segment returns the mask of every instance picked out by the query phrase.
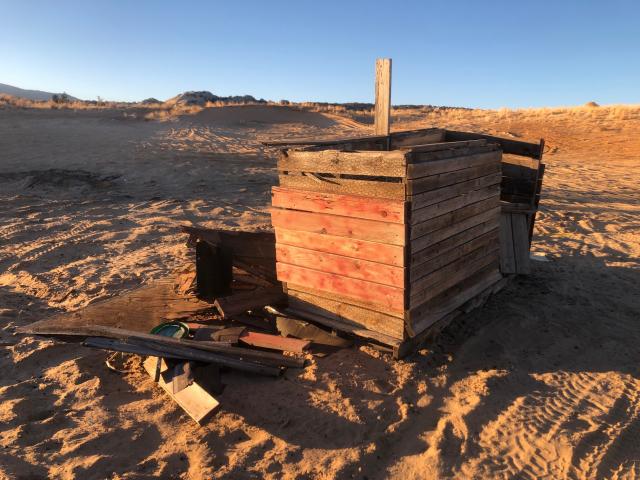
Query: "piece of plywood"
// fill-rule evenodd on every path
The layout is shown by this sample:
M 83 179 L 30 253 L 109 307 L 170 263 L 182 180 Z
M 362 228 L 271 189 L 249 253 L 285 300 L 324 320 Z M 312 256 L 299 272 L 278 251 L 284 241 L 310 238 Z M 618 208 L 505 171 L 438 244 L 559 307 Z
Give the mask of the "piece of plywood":
M 326 234 L 401 246 L 405 244 L 405 230 L 403 225 L 397 224 L 318 213 L 272 208 L 271 212 L 272 224 L 276 229 L 281 228 Z
M 147 357 L 143 363 L 144 368 L 147 372 L 158 384 L 191 418 L 199 424 L 203 423 L 206 419 L 218 409 L 220 405 L 217 400 L 196 382 L 191 383 L 190 385 L 174 394 L 171 382 L 167 382 L 162 375 L 156 375 L 158 363 L 161 360 L 156 357 Z
M 374 121 L 374 131 L 376 135 L 388 135 L 390 131 L 391 109 L 391 75 L 392 61 L 390 58 L 376 59 L 375 76 L 375 98 Z
M 336 150 L 304 151 L 289 150 L 281 155 L 278 161 L 278 171 L 312 172 L 371 176 L 404 177 L 406 170 L 406 158 L 408 154 L 403 151 L 375 151 L 345 152 Z
M 281 187 L 291 188 L 310 191 L 331 193 L 360 195 L 370 197 L 404 200 L 405 196 L 405 184 L 400 182 L 387 182 L 356 179 L 349 179 L 333 177 L 305 175 L 297 174 L 287 174 L 285 175 L 279 175 L 279 183 Z
M 405 203 L 401 200 L 387 200 L 363 196 L 314 192 L 280 187 L 272 187 L 272 206 L 289 209 L 322 213 L 403 224 L 405 220 Z
M 338 255 L 400 267 L 404 266 L 404 246 L 392 245 L 325 234 L 307 232 L 277 228 L 275 232 L 278 245 L 288 245 L 305 248 L 312 246 L 315 251 Z
M 405 269 L 401 267 L 396 267 L 359 259 L 317 251 L 306 248 L 302 248 L 285 245 L 276 245 L 277 262 L 280 262 L 304 267 L 316 270 L 365 280 L 376 283 L 402 288 L 404 285 Z M 314 248 L 312 243 L 307 247 Z
M 327 291 L 367 301 L 384 308 L 399 312 L 403 311 L 404 305 L 404 289 L 389 286 L 329 273 L 314 270 L 302 267 L 276 262 L 278 277 L 281 281 L 305 285 L 320 291 Z

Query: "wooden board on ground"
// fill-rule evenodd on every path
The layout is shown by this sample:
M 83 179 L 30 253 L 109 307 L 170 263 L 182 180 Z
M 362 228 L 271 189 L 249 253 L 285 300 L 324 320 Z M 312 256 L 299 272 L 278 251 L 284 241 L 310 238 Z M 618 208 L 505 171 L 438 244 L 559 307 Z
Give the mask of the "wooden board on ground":
M 166 364 L 160 359 L 156 357 L 149 357 L 144 360 L 143 365 L 145 369 L 152 379 L 157 382 L 170 397 L 195 421 L 200 425 L 212 414 L 218 409 L 220 405 L 218 401 L 202 387 L 198 383 L 194 382 L 185 388 L 174 394 L 171 383 L 165 380 L 160 373 L 167 369 Z

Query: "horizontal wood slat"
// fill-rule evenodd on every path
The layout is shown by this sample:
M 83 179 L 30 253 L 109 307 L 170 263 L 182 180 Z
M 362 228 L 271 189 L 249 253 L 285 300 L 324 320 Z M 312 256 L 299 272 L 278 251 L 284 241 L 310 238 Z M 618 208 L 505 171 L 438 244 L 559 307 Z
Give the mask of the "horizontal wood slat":
M 314 270 L 302 267 L 277 262 L 276 266 L 279 280 L 285 282 L 306 285 L 317 290 L 338 293 L 345 296 L 364 300 L 396 312 L 402 312 L 404 308 L 404 290 L 402 289 L 338 275 Z
M 383 264 L 402 267 L 404 263 L 404 247 L 337 236 L 277 228 L 275 232 L 277 244 L 290 245 L 304 248 L 311 247 L 316 251 L 345 256 L 357 259 L 367 260 Z
M 426 262 L 419 264 L 412 264 L 410 270 L 410 280 L 412 288 L 418 284 L 417 281 L 422 278 L 477 249 L 491 245 L 494 246 L 498 244 L 498 229 L 494 229 L 486 233 L 454 247 L 441 253 L 437 256 Z
M 278 171 L 293 171 L 327 173 L 395 177 L 404 177 L 406 170 L 406 153 L 401 151 L 373 152 L 344 152 L 336 150 L 308 151 L 297 151 L 293 150 L 285 153 L 278 159 Z
M 279 262 L 300 266 L 316 270 L 369 281 L 375 283 L 403 288 L 404 284 L 405 269 L 401 267 L 396 267 L 338 255 L 285 245 L 276 245 L 276 257 Z M 312 243 L 308 247 L 315 248 Z
M 403 200 L 405 197 L 405 183 L 393 182 L 374 181 L 355 179 L 331 178 L 319 178 L 311 176 L 293 175 L 279 175 L 279 182 L 280 186 L 284 187 L 310 191 L 343 194 L 361 195 L 370 197 Z
M 385 200 L 362 196 L 312 192 L 301 190 L 276 187 L 272 187 L 272 206 L 276 207 L 359 218 L 402 224 L 405 220 L 405 202 L 401 200 Z
M 407 166 L 407 179 L 413 179 L 448 172 L 495 163 L 500 165 L 501 161 L 501 152 L 498 150 L 482 153 L 456 157 L 440 160 L 428 161 L 421 163 L 414 163 Z
M 500 184 L 502 179 L 500 172 L 496 172 L 491 174 L 458 183 L 408 197 L 408 201 L 410 201 L 412 208 L 416 210 L 452 198 L 470 191 L 476 190 L 493 185 Z
M 443 142 L 433 143 L 421 145 L 416 145 L 409 147 L 404 147 L 414 153 L 419 153 L 440 151 L 481 146 L 487 145 L 487 141 L 482 139 L 483 140 L 477 140 L 454 142 Z
M 407 319 L 413 332 L 417 334 L 423 331 L 451 312 L 479 294 L 488 287 L 495 284 L 503 278 L 497 269 L 495 265 L 491 265 L 481 269 L 476 273 L 443 292 L 429 301 L 407 312 Z
M 438 271 L 437 280 L 433 280 L 430 286 L 415 293 L 412 292 L 410 298 L 410 307 L 414 307 L 428 301 L 454 285 L 475 273 L 482 268 L 488 265 L 494 265 L 497 269 L 499 265 L 499 254 L 497 244 L 494 250 L 482 257 L 469 261 L 463 258 Z M 435 277 L 437 272 L 431 275 Z
M 315 296 L 324 298 L 330 300 L 360 307 L 367 310 L 377 311 L 381 310 L 380 305 L 366 300 L 345 296 L 339 293 L 322 291 L 312 288 L 307 285 L 303 285 L 292 283 L 286 283 L 287 290 L 293 290 L 306 293 Z M 383 313 L 387 315 L 403 319 L 405 313 L 382 309 Z
M 407 194 L 414 196 L 427 193 L 433 190 L 489 175 L 500 173 L 500 163 L 491 161 L 483 165 L 443 173 L 411 180 L 407 184 Z
M 453 198 L 422 208 L 413 210 L 411 214 L 411 224 L 415 225 L 464 207 L 471 204 L 494 197 L 499 200 L 500 190 L 500 183 L 476 190 L 470 190 Z
M 452 225 L 461 222 L 467 218 L 475 216 L 499 206 L 499 196 L 494 196 L 487 199 L 465 206 L 461 208 L 412 226 L 410 235 L 412 240 L 428 234 L 429 233 Z
M 445 135 L 445 131 L 441 129 L 433 128 L 429 129 L 401 132 L 392 132 L 390 135 L 390 150 L 417 145 L 440 142 L 444 141 Z
M 271 208 L 272 223 L 274 227 L 311 232 L 378 242 L 394 245 L 405 245 L 405 231 L 403 225 L 333 215 Z
M 480 224 L 487 223 L 494 224 L 497 228 L 501 209 L 498 205 L 498 207 L 468 218 L 462 221 L 448 227 L 432 232 L 427 235 L 411 241 L 411 252 L 419 252 L 423 249 L 440 242 L 458 233 Z
M 538 159 L 542 158 L 543 142 L 538 144 L 502 138 L 493 136 L 468 132 L 455 131 L 451 130 L 446 130 L 445 137 L 445 141 L 457 141 L 479 139 L 485 139 L 499 144 L 505 154 L 511 154 L 535 158 Z
M 381 312 L 367 309 L 341 301 L 336 301 L 325 297 L 314 295 L 304 292 L 288 289 L 289 306 L 297 310 L 308 310 L 318 314 L 337 319 L 391 336 L 402 340 L 404 331 L 404 322 L 402 318 L 389 316 Z

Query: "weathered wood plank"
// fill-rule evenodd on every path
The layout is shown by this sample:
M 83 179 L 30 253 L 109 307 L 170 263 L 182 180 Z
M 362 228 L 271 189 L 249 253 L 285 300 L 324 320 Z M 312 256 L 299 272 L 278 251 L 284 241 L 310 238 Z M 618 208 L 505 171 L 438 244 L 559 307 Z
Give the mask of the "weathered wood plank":
M 244 344 L 256 347 L 289 352 L 298 353 L 303 353 L 309 346 L 311 342 L 304 340 L 293 338 L 288 338 L 277 335 L 249 331 L 245 331 L 239 336 L 239 341 Z
M 412 308 L 430 300 L 447 289 L 475 273 L 482 268 L 492 264 L 498 269 L 499 261 L 499 253 L 496 245 L 495 249 L 485 256 L 469 261 L 463 258 L 438 271 L 438 275 L 432 274 L 433 277 L 437 277 L 438 281 L 432 280 L 427 288 L 411 293 L 410 302 L 410 307 Z M 473 252 L 469 256 L 473 256 Z
M 413 179 L 440 174 L 441 173 L 450 172 L 467 168 L 475 167 L 494 163 L 500 166 L 501 153 L 499 150 L 489 151 L 489 152 L 453 157 L 441 160 L 427 161 L 420 163 L 412 163 L 407 166 L 407 179 Z M 427 154 L 413 154 L 414 157 L 418 155 L 429 155 Z
M 162 367 L 158 373 L 157 366 L 161 359 L 154 357 L 147 357 L 143 363 L 144 368 L 149 375 L 191 418 L 199 424 L 201 424 L 221 406 L 217 400 L 196 382 L 191 383 L 190 385 L 176 393 L 173 393 L 173 389 L 171 384 L 165 381 L 162 375 L 155 375 L 163 372 Z M 167 368 L 165 363 L 164 370 Z
M 505 154 L 511 154 L 530 157 L 539 159 L 542 155 L 544 142 L 542 141 L 538 144 L 519 141 L 481 134 L 449 130 L 446 130 L 445 135 L 445 141 L 457 141 L 479 139 L 485 139 L 499 144 Z
M 420 153 L 456 149 L 483 146 L 487 144 L 487 140 L 469 140 L 471 141 L 448 142 L 443 142 L 433 143 L 421 145 L 416 145 L 408 147 L 404 147 L 414 153 Z
M 391 112 L 391 76 L 392 60 L 388 58 L 376 60 L 375 73 L 375 97 L 374 120 L 374 131 L 376 135 L 389 135 L 390 130 Z
M 370 135 L 366 136 L 346 137 L 322 138 L 298 138 L 284 139 L 261 142 L 264 146 L 289 146 L 302 145 L 325 146 L 329 146 L 349 144 L 360 144 L 365 145 L 375 143 L 382 145 L 382 141 L 386 143 L 387 137 L 386 135 Z
M 422 129 L 409 131 L 393 132 L 390 135 L 390 150 L 413 146 L 439 142 L 443 142 L 445 134 L 444 130 L 437 128 L 430 128 L 426 129 Z
M 439 269 L 465 255 L 481 247 L 488 245 L 497 245 L 499 233 L 497 227 L 492 230 L 468 241 L 440 253 L 440 254 L 426 262 L 411 265 L 410 274 L 410 281 L 413 289 L 414 284 L 421 278 Z
M 319 271 L 297 266 L 276 262 L 278 278 L 284 282 L 306 285 L 317 290 L 338 293 L 345 296 L 364 300 L 397 312 L 404 310 L 404 289 L 389 286 Z
M 281 155 L 278 161 L 278 171 L 313 172 L 358 175 L 395 177 L 404 177 L 405 173 L 408 153 L 402 151 L 352 152 L 344 152 L 336 150 L 308 151 L 291 151 Z
M 498 214 L 489 220 L 454 233 L 441 241 L 420 250 L 413 250 L 410 258 L 411 267 L 418 267 L 423 263 L 435 259 L 449 250 L 463 244 L 487 233 L 493 231 L 497 232 L 499 227 L 498 222 Z
M 464 207 L 471 204 L 494 197 L 499 200 L 500 190 L 500 184 L 495 184 L 476 190 L 469 190 L 463 194 L 457 196 L 426 207 L 412 210 L 411 215 L 411 224 L 415 225 Z
M 500 216 L 500 228 L 499 232 L 500 238 L 500 269 L 503 274 L 515 274 L 517 270 L 516 265 L 512 230 L 511 219 L 511 213 L 503 212 Z
M 404 266 L 404 246 L 391 245 L 330 235 L 298 231 L 279 228 L 275 231 L 278 244 L 305 248 L 311 246 L 317 251 L 385 264 L 400 267 Z
M 317 213 L 271 208 L 272 223 L 274 227 L 311 232 L 378 242 L 393 245 L 405 245 L 405 231 L 403 225 L 383 222 Z
M 431 290 L 435 287 L 440 287 L 441 282 L 449 280 L 451 275 L 465 269 L 474 262 L 489 255 L 493 252 L 496 252 L 496 258 L 498 258 L 497 251 L 500 247 L 494 242 L 482 241 L 473 246 L 476 248 L 468 247 L 466 254 L 454 256 L 454 259 L 440 267 L 420 276 L 421 277 L 411 282 L 411 297 L 417 297 L 422 292 L 427 289 Z M 429 266 L 428 262 L 422 266 Z
M 481 177 L 500 173 L 500 165 L 495 162 L 491 162 L 476 167 L 466 168 L 450 172 L 445 172 L 440 174 L 409 180 L 407 183 L 407 195 L 416 196 L 427 193 L 431 191 Z
M 404 288 L 405 268 L 397 267 L 338 255 L 285 245 L 276 245 L 277 261 L 280 262 L 353 278 L 361 279 L 376 283 Z M 314 244 L 309 244 L 308 247 L 314 248 Z
M 311 192 L 302 190 L 277 187 L 272 187 L 272 206 L 283 208 L 344 216 L 396 223 L 405 223 L 405 202 L 401 200 L 385 200 L 364 196 Z
M 471 204 L 437 217 L 428 220 L 413 226 L 411 230 L 411 239 L 413 240 L 427 234 L 444 228 L 460 222 L 466 219 L 480 214 L 494 208 L 499 208 L 499 197 L 496 195 L 484 200 Z
M 495 173 L 464 181 L 433 190 L 408 197 L 408 201 L 410 201 L 413 209 L 419 209 L 457 196 L 472 190 L 476 190 L 493 185 L 500 184 L 502 178 L 500 172 L 496 171 Z M 474 170 L 478 171 L 478 168 L 474 169 L 464 169 L 467 170 Z M 426 179 L 431 177 L 423 177 Z
M 499 221 L 500 207 L 495 208 L 487 211 L 475 216 L 470 217 L 451 226 L 437 230 L 421 237 L 411 241 L 411 246 L 412 252 L 417 253 L 454 235 L 477 225 L 487 223 L 494 226 L 493 228 L 497 227 Z
M 494 265 L 489 267 L 481 269 L 473 275 L 453 286 L 431 300 L 407 312 L 407 316 L 413 331 L 417 334 L 423 331 L 454 310 L 492 285 L 501 280 L 502 276 Z
M 349 194 L 380 198 L 404 200 L 405 196 L 405 184 L 400 182 L 394 182 L 372 181 L 355 179 L 332 178 L 297 175 L 279 175 L 279 182 L 282 187 L 319 192 L 342 194 Z
M 247 291 L 216 299 L 214 305 L 223 318 L 229 318 L 246 312 L 251 309 L 267 305 L 278 304 L 284 300 L 284 294 L 280 286 L 268 288 L 258 288 L 254 290 Z
M 379 304 L 374 303 L 370 301 L 345 296 L 339 293 L 322 291 L 312 288 L 307 285 L 303 285 L 292 283 L 287 283 L 287 292 L 291 290 L 304 293 L 336 302 L 356 306 L 369 311 L 380 311 L 386 315 L 404 319 L 404 312 L 397 312 L 381 308 Z
M 529 274 L 531 270 L 530 267 L 530 248 L 528 236 L 528 229 L 527 215 L 522 213 L 510 213 L 511 218 L 511 222 L 514 252 L 515 256 L 516 272 L 519 274 Z
M 394 317 L 378 311 L 368 309 L 340 301 L 336 301 L 322 296 L 313 295 L 305 292 L 289 289 L 288 292 L 290 308 L 303 311 L 309 310 L 315 313 L 346 322 L 350 323 L 355 327 L 359 327 L 377 331 L 386 335 L 401 339 L 403 338 L 404 322 L 402 318 L 398 317 Z

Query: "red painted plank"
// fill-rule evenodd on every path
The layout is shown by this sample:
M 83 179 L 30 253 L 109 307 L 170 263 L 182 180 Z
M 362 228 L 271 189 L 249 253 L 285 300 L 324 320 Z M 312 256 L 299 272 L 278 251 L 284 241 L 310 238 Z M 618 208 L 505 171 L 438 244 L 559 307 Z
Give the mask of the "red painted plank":
M 400 267 L 404 266 L 404 246 L 390 245 L 373 242 L 330 235 L 306 232 L 277 228 L 275 232 L 277 245 L 290 245 L 305 248 L 311 246 L 317 251 L 350 257 Z
M 301 267 L 277 262 L 276 266 L 279 280 L 307 286 L 322 291 L 326 291 L 364 300 L 388 309 L 399 312 L 404 312 L 404 290 L 399 288 L 374 283 Z
M 280 262 L 305 267 L 324 272 L 337 274 L 352 278 L 357 278 L 385 285 L 389 285 L 403 288 L 405 269 L 373 262 L 302 248 L 284 245 L 276 245 L 276 259 Z M 307 246 L 314 248 L 313 243 Z
M 272 187 L 272 205 L 276 207 L 351 217 L 395 223 L 404 223 L 405 213 L 405 202 L 400 200 L 393 200 L 355 195 L 349 195 L 315 192 L 278 187 Z
M 272 208 L 271 213 L 273 226 L 277 228 L 283 228 L 359 239 L 395 245 L 405 245 L 405 234 L 404 225 L 391 223 L 318 213 L 304 212 Z

